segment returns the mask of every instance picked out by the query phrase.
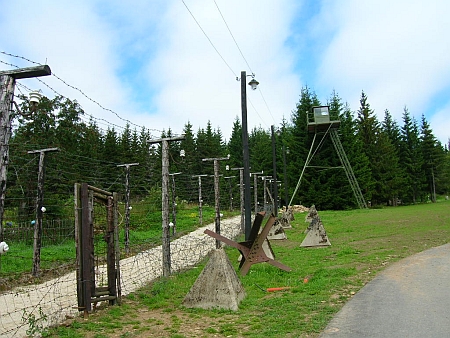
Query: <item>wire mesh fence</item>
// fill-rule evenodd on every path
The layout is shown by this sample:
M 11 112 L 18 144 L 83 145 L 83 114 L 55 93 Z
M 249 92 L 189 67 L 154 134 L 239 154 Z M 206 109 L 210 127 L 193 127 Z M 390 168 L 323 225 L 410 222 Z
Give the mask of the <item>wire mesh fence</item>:
M 74 232 L 73 219 L 58 219 L 54 220 L 45 220 L 43 224 L 42 233 L 42 246 L 53 245 L 57 245 L 62 244 L 68 241 L 74 240 Z M 34 226 L 29 222 L 21 222 L 16 225 L 12 224 L 4 228 L 4 238 L 11 242 L 16 243 L 33 244 Z
M 74 270 L 38 284 L 20 286 L 0 293 L 0 337 L 20 337 L 42 333 L 46 327 L 60 323 L 67 318 L 78 315 L 77 302 L 76 274 Z M 131 293 L 162 275 L 162 250 L 160 245 L 141 251 L 135 255 L 120 260 L 120 280 L 123 296 Z M 171 269 L 173 273 L 196 265 L 211 251 L 215 249 L 215 240 L 202 232 L 207 228 L 214 230 L 215 224 L 210 224 L 171 241 L 170 245 L 171 255 Z M 240 215 L 232 218 L 221 220 L 221 232 L 225 237 L 234 238 L 241 233 Z M 95 271 L 98 281 L 106 279 L 106 265 L 99 261 Z M 139 247 L 132 250 L 138 251 Z M 124 250 L 121 255 L 125 256 Z

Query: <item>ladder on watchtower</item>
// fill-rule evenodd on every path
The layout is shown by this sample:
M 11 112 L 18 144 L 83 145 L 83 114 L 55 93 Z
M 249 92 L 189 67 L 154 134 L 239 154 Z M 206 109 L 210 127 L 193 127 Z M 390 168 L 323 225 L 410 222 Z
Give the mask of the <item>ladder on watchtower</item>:
M 337 153 L 342 164 L 347 177 L 358 204 L 359 208 L 363 209 L 364 208 L 368 208 L 357 180 L 355 176 L 351 166 L 338 135 L 337 129 L 330 129 L 330 135 L 331 139 Z

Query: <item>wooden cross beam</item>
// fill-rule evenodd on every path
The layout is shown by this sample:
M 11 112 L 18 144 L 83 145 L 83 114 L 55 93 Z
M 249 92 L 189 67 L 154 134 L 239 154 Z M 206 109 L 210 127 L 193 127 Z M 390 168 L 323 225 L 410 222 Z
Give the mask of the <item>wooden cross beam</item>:
M 243 242 L 235 242 L 227 238 L 208 229 L 205 230 L 204 233 L 238 249 L 242 255 L 242 259 L 239 267 L 242 275 L 246 275 L 250 269 L 251 265 L 264 262 L 267 262 L 272 265 L 286 271 L 291 271 L 291 269 L 283 264 L 268 257 L 264 251 L 262 246 L 267 237 L 268 234 L 276 219 L 274 215 L 271 215 L 266 223 L 261 233 L 259 233 L 260 228 L 266 212 L 258 212 L 255 218 L 248 240 Z

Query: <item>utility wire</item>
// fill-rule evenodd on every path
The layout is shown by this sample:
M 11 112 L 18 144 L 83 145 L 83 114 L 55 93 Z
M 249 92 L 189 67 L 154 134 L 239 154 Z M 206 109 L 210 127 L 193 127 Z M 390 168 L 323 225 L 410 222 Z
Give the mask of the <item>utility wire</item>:
M 227 28 L 235 44 L 246 64 L 251 73 L 254 74 L 247 60 L 244 55 L 235 38 L 231 31 L 231 30 L 226 21 L 216 1 L 217 0 L 214 0 L 215 5 L 223 20 L 223 21 Z M 259 91 L 264 102 L 274 122 L 275 123 L 277 122 L 276 121 L 271 111 L 263 94 L 259 87 L 258 86 Z M 263 122 L 263 123 L 267 125 L 259 114 L 257 111 L 258 115 Z M 253 105 L 252 103 L 253 108 L 255 108 Z
M 250 66 L 240 48 L 226 21 L 216 1 L 214 0 L 214 2 L 225 24 L 229 32 L 239 51 L 251 73 L 254 74 Z
M 80 89 L 68 83 L 64 80 L 52 72 L 51 76 L 53 76 L 64 84 L 70 88 L 75 90 L 82 94 L 86 98 L 104 110 L 112 113 L 118 117 L 121 120 L 127 123 L 136 127 L 143 128 L 143 126 L 135 124 L 127 119 L 123 118 L 117 113 L 111 109 L 105 107 L 95 100 L 90 97 Z M 2 51 L 0 53 L 11 57 L 18 58 L 37 65 L 42 65 L 41 63 L 34 61 L 22 56 L 16 55 Z M 104 119 L 95 117 L 89 114 L 86 114 L 90 117 L 96 120 L 100 120 L 106 122 L 106 124 L 122 129 L 124 129 L 124 127 L 114 124 Z M 67 99 L 68 98 L 56 91 L 56 90 L 39 78 L 35 78 L 48 88 L 56 94 Z M 0 60 L 0 63 L 2 63 L 15 68 L 19 68 L 18 66 L 4 61 Z M 154 129 L 150 129 L 146 128 L 147 130 L 162 133 L 161 130 Z M 32 90 L 26 87 L 27 86 L 22 85 L 25 89 L 26 88 L 30 91 Z
M 182 2 L 194 20 L 198 26 L 210 43 L 211 45 L 222 60 L 233 74 L 236 78 L 237 76 L 236 74 L 226 61 L 217 49 L 209 37 L 203 29 L 193 14 L 186 4 L 184 0 L 182 0 Z
M 262 91 L 258 85 L 258 89 L 265 104 L 274 122 L 275 124 L 276 122 L 276 121 L 268 105 L 262 92 Z

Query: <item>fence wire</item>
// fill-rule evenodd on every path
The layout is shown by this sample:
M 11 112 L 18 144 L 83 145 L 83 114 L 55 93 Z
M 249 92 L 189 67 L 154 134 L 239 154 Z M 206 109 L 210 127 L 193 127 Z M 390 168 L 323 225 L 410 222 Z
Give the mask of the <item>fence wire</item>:
M 56 325 L 71 317 L 78 315 L 76 273 L 73 271 L 56 278 L 46 281 L 40 284 L 16 287 L 0 294 L 0 337 L 20 337 L 37 335 L 49 326 Z M 122 295 L 128 295 L 162 275 L 162 250 L 161 245 L 141 252 L 133 256 L 120 260 L 120 270 Z M 215 224 L 210 224 L 172 241 L 170 245 L 171 257 L 171 271 L 175 272 L 195 266 L 215 248 L 216 240 L 203 233 L 206 228 L 214 231 Z M 229 238 L 234 238 L 241 233 L 241 215 L 232 218 L 221 220 L 221 234 Z M 98 265 L 95 272 L 97 280 L 107 280 L 106 265 Z

